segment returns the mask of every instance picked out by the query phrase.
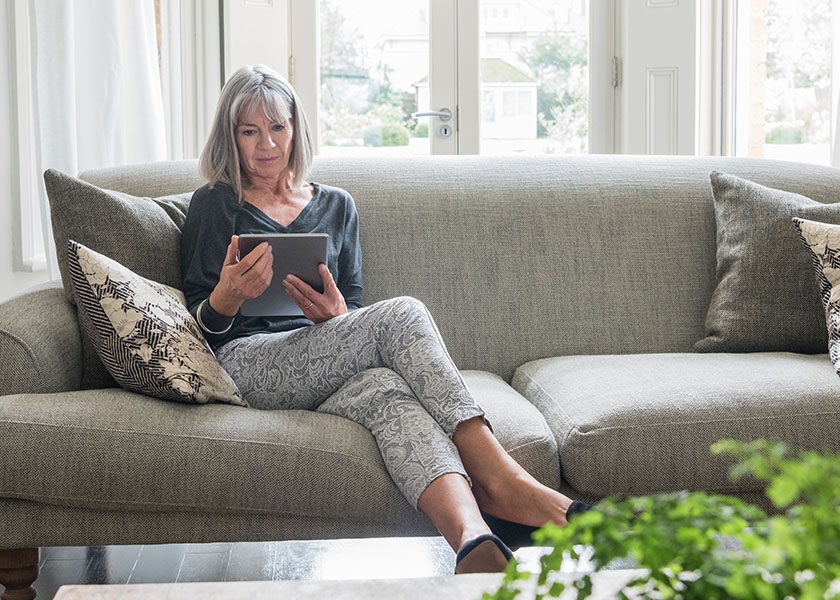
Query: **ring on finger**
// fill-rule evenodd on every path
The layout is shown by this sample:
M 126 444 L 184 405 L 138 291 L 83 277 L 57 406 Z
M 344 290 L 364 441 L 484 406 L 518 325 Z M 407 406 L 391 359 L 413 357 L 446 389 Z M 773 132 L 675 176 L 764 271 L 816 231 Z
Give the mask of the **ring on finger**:
M 304 307 L 304 310 L 308 309 L 314 305 L 314 302 L 310 302 L 307 306 Z

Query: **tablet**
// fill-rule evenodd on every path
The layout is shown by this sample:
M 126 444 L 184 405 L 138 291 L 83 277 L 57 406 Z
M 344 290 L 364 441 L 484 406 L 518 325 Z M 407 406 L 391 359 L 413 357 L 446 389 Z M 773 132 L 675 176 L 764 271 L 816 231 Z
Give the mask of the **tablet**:
M 292 273 L 307 283 L 319 292 L 323 292 L 323 283 L 318 268 L 319 263 L 327 263 L 327 249 L 328 235 L 324 233 L 303 233 L 299 234 L 239 234 L 239 255 L 243 257 L 265 240 L 273 247 L 273 278 L 268 288 L 258 297 L 244 300 L 240 310 L 243 316 L 303 316 L 303 312 L 286 293 L 282 283 L 287 274 Z

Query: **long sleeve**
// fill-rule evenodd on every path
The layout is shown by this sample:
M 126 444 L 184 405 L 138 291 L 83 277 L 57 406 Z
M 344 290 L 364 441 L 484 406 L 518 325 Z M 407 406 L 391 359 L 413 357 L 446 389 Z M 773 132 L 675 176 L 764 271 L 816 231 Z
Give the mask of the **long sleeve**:
M 359 238 L 359 220 L 353 199 L 348 195 L 346 206 L 344 233 L 338 262 L 339 278 L 337 284 L 345 300 L 348 310 L 354 310 L 363 307 L 362 282 L 362 256 Z
M 359 242 L 359 225 L 354 202 L 348 193 L 340 189 L 313 183 L 314 191 L 313 200 L 288 227 L 280 224 L 254 206 L 247 203 L 239 204 L 231 187 L 219 183 L 211 190 L 207 185 L 201 188 L 193 195 L 181 239 L 182 288 L 193 316 L 217 285 L 231 236 L 252 233 L 325 233 L 329 234 L 328 266 L 350 310 L 362 307 L 361 249 Z M 231 322 L 215 312 L 205 302 L 200 315 L 205 325 L 204 336 L 214 350 L 233 339 L 258 333 L 286 331 L 311 325 L 311 321 L 302 316 L 243 316 L 240 311 Z M 221 333 L 212 334 L 207 329 Z

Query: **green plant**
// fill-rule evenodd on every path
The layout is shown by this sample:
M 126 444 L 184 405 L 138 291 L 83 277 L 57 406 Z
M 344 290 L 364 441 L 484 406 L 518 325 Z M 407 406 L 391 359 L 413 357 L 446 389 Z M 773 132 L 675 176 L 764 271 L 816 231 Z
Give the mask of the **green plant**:
M 409 144 L 410 132 L 406 127 L 400 124 L 384 124 L 382 127 L 382 141 L 384 146 L 405 146 Z
M 804 142 L 804 133 L 801 127 L 780 125 L 766 133 L 765 138 L 765 143 L 770 144 L 800 144 Z
M 552 547 L 551 553 L 542 557 L 536 598 L 556 597 L 569 587 L 576 598 L 586 598 L 592 590 L 591 572 L 617 559 L 631 558 L 646 574 L 626 584 L 618 598 L 708 599 L 723 598 L 772 600 L 779 599 L 827 600 L 840 597 L 840 459 L 839 455 L 804 452 L 791 459 L 785 446 L 760 440 L 745 445 L 727 439 L 712 446 L 712 453 L 730 453 L 740 460 L 732 472 L 733 479 L 749 474 L 768 482 L 766 493 L 775 507 L 786 510 L 785 514 L 769 517 L 760 509 L 730 497 L 699 492 L 685 492 L 624 499 L 612 498 L 600 502 L 594 510 L 579 516 L 566 527 L 546 526 L 534 534 L 538 544 Z M 521 593 L 516 582 L 532 576 L 519 572 L 513 560 L 499 589 L 493 594 L 485 594 L 482 600 L 511 600 Z M 574 573 L 562 580 L 558 575 L 563 562 L 566 569 L 573 565 Z
M 364 144 L 366 146 L 372 146 L 379 147 L 383 146 L 383 126 L 375 125 L 365 129 L 363 136 Z

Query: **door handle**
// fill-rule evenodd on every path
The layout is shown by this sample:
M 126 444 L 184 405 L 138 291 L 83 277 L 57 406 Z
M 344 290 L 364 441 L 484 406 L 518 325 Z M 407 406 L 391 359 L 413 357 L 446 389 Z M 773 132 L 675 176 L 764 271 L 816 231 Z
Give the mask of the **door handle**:
M 439 111 L 417 112 L 411 113 L 411 118 L 416 120 L 420 117 L 431 116 L 440 118 L 440 120 L 445 122 L 451 119 L 452 113 L 448 108 L 444 108 Z

